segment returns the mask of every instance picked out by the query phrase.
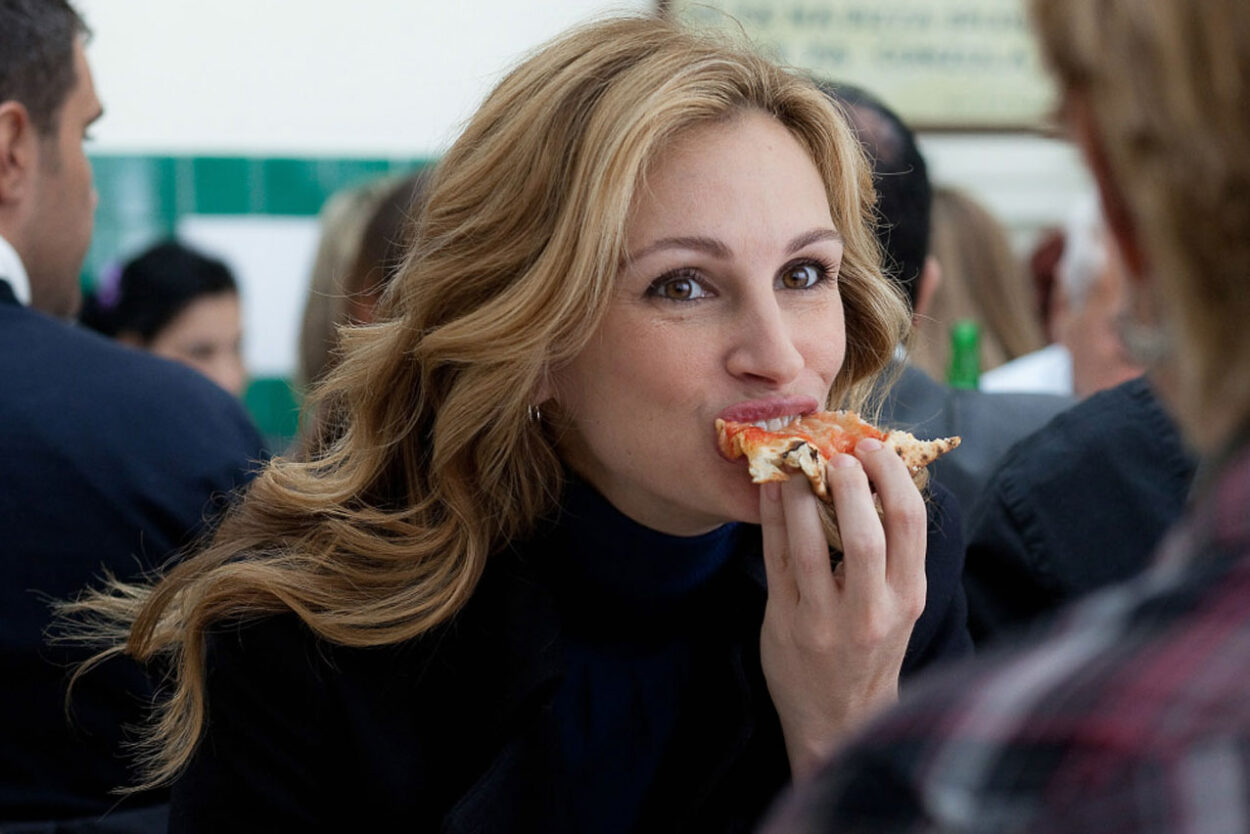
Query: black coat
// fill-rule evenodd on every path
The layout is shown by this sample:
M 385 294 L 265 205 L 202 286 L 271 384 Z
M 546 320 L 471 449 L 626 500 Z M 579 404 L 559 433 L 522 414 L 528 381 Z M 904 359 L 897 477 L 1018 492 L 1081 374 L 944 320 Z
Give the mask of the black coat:
M 119 803 L 112 790 L 133 780 L 119 746 L 123 723 L 139 721 L 152 688 L 136 666 L 116 661 L 85 677 L 75 690 L 70 720 L 64 711 L 68 668 L 85 654 L 47 645 L 43 635 L 51 620 L 49 601 L 69 599 L 107 570 L 125 578 L 157 565 L 200 530 L 212 495 L 223 496 L 240 484 L 261 452 L 259 437 L 236 400 L 196 372 L 83 331 L 18 304 L 7 282 L 0 281 L 0 682 L 0 822 L 99 815 Z M 127 801 L 123 808 L 160 798 L 149 796 Z
M 933 476 L 954 494 L 962 509 L 967 534 L 969 513 L 1001 457 L 1020 439 L 1036 430 L 1075 402 L 1072 398 L 1044 393 L 997 393 L 953 388 L 935 381 L 922 370 L 905 365 L 896 384 L 889 392 L 883 405 L 883 420 L 888 425 L 910 431 L 925 439 L 955 435 L 962 436 L 961 446 L 932 465 Z
M 553 699 L 562 676 L 561 617 L 543 572 L 544 548 L 541 540 L 493 557 L 474 596 L 454 621 L 414 641 L 382 648 L 349 649 L 320 642 L 291 614 L 220 630 L 209 639 L 209 730 L 188 772 L 173 790 L 171 832 L 395 830 L 463 832 L 572 831 Z M 701 613 L 705 667 L 689 693 L 699 708 L 684 715 L 639 817 L 638 831 L 748 831 L 790 777 L 781 734 L 759 665 L 759 632 L 766 595 L 758 531 L 755 527 L 720 574 L 713 604 Z M 960 578 L 962 543 L 949 494 L 939 487 L 930 506 L 929 604 L 914 632 L 903 672 L 908 675 L 941 659 L 964 656 L 970 649 Z
M 1182 515 L 1198 461 L 1142 376 L 1088 398 L 1015 446 L 992 475 L 982 499 L 972 512 L 966 574 L 971 629 L 979 645 L 1033 622 L 1088 592 L 1130 578 L 1144 568 L 1168 528 Z

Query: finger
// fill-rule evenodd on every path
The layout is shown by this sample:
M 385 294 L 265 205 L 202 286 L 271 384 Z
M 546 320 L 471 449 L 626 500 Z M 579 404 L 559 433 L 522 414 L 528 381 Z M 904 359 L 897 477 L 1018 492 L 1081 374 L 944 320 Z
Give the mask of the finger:
M 843 545 L 843 561 L 848 591 L 852 593 L 872 594 L 884 589 L 886 565 L 886 547 L 884 531 L 876 510 L 868 478 L 859 460 L 849 455 L 837 455 L 830 462 L 827 473 Z
M 760 490 L 760 509 L 762 537 L 768 594 L 770 599 L 792 602 L 797 598 L 797 588 L 789 571 L 788 538 L 781 495 L 781 483 L 762 483 Z
M 886 546 L 886 580 L 892 583 L 923 577 L 927 537 L 927 515 L 923 498 L 906 466 L 895 453 L 876 440 L 865 440 L 857 446 L 856 453 L 881 502 Z
M 789 545 L 790 569 L 796 586 L 800 605 L 812 605 L 823 611 L 833 602 L 835 589 L 828 545 L 821 522 L 820 506 L 806 479 L 802 477 L 793 477 L 783 485 L 781 502 L 785 518 L 785 527 Z

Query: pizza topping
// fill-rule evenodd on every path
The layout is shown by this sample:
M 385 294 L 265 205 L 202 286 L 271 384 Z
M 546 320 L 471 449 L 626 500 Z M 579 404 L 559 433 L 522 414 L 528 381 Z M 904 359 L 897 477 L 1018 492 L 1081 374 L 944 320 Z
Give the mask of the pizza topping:
M 902 430 L 884 431 L 864 421 L 851 411 L 814 412 L 797 419 L 789 418 L 743 423 L 718 419 L 715 424 L 719 451 L 730 459 L 746 456 L 753 483 L 788 480 L 790 471 L 800 471 L 807 477 L 818 497 L 831 501 L 825 478 L 825 465 L 837 453 L 850 453 L 863 438 L 876 438 L 897 452 L 917 480 L 923 479 L 922 472 L 927 465 L 959 445 L 960 437 L 954 437 L 923 441 Z

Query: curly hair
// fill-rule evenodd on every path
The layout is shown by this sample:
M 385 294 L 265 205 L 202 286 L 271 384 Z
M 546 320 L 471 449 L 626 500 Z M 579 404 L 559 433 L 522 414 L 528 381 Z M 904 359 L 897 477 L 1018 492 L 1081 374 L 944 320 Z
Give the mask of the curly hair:
M 512 71 L 492 92 L 434 171 L 402 265 L 380 301 L 376 322 L 344 331 L 344 356 L 308 406 L 328 416 L 327 441 L 306 457 L 272 460 L 203 549 L 151 585 L 117 585 L 71 606 L 116 643 L 99 657 L 124 652 L 171 669 L 171 688 L 146 739 L 149 785 L 172 779 L 188 761 L 204 728 L 204 639 L 212 625 L 289 609 L 325 640 L 351 646 L 377 646 L 411 639 L 448 620 L 470 598 L 491 554 L 532 530 L 561 494 L 563 470 L 552 440 L 526 413 L 551 371 L 579 354 L 603 319 L 625 251 L 627 219 L 640 181 L 656 156 L 682 131 L 754 108 L 785 124 L 812 157 L 824 181 L 834 222 L 845 238 L 841 283 L 847 323 L 847 352 L 830 404 L 861 403 L 908 326 L 907 304 L 884 276 L 870 222 L 874 201 L 870 173 L 854 135 L 828 100 L 808 79 L 775 66 L 744 46 L 647 16 L 595 22 L 556 39 Z

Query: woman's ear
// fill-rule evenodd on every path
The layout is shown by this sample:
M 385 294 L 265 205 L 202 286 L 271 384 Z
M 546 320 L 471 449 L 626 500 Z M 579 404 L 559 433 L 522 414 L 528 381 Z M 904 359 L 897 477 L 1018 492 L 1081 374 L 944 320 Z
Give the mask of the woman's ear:
M 531 398 L 531 404 L 534 406 L 539 406 L 552 400 L 555 399 L 555 395 L 554 386 L 547 382 L 543 382 L 534 392 Z
M 531 405 L 538 406 L 555 399 L 557 395 L 557 388 L 555 380 L 550 369 L 544 369 L 539 380 L 532 393 L 530 400 Z

